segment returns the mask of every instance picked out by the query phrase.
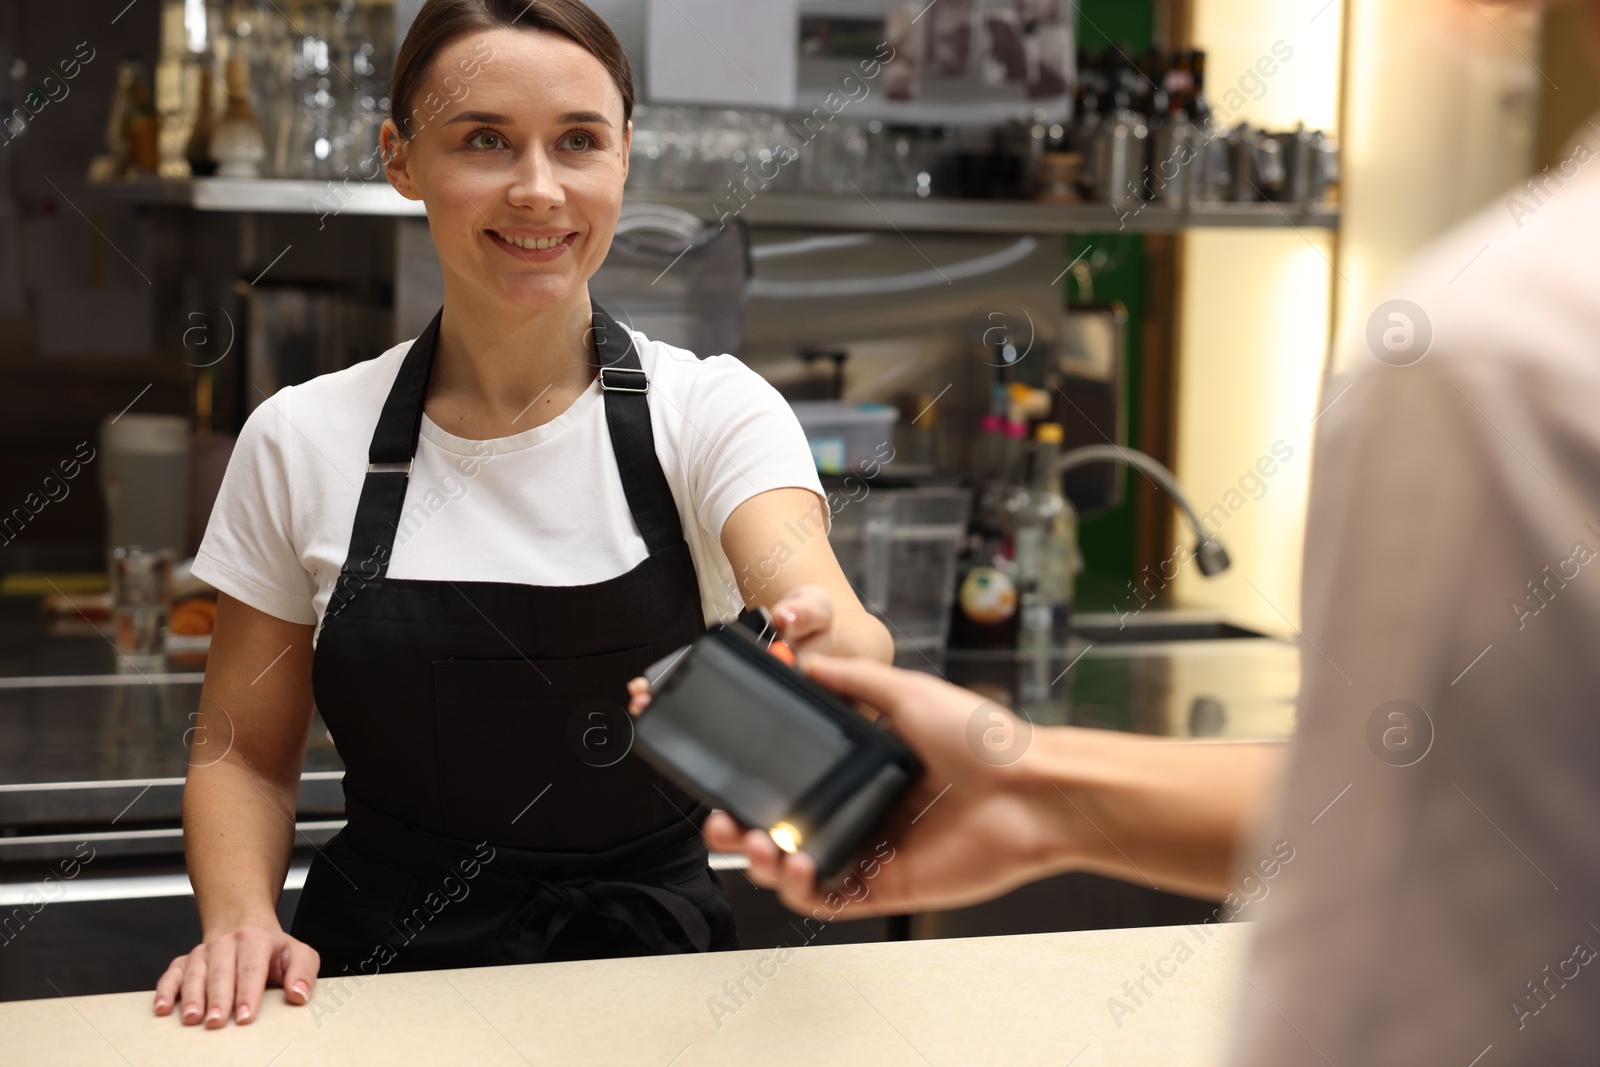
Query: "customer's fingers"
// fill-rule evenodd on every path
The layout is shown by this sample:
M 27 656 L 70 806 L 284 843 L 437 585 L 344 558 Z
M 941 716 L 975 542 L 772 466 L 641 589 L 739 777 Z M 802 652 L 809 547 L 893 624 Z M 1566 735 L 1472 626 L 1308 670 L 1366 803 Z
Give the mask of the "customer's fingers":
M 864 703 L 893 718 L 905 708 L 909 693 L 923 686 L 925 677 L 917 672 L 902 670 L 874 661 L 856 657 L 844 658 L 816 655 L 806 658 L 803 668 L 808 676 L 839 695 Z
M 713 811 L 706 819 L 702 829 L 707 845 L 711 850 L 723 853 L 738 853 L 743 851 L 743 838 L 745 831 L 730 815 L 722 811 Z

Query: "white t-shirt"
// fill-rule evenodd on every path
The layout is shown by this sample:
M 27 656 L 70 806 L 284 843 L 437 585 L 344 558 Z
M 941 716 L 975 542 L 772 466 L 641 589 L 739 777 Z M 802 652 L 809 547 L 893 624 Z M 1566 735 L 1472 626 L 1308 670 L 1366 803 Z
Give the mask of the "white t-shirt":
M 513 436 L 477 442 L 448 434 L 424 414 L 410 483 L 388 573 L 398 579 L 490 581 L 559 586 L 593 584 L 625 573 L 649 555 L 625 500 L 598 379 L 554 420 Z M 290 622 L 319 624 L 347 552 L 373 430 L 411 340 L 361 364 L 277 392 L 248 417 L 230 462 L 193 568 L 195 575 L 253 607 Z M 763 491 L 790 486 L 823 493 L 803 431 L 788 404 L 769 383 L 730 354 L 703 358 L 629 330 L 650 383 L 649 402 L 656 452 L 676 502 L 699 580 L 706 623 L 730 620 L 743 607 L 733 570 L 719 543 L 723 524 L 740 504 Z
M 1384 345 L 1406 346 L 1406 315 L 1421 338 L 1422 317 L 1378 304 L 1378 359 L 1364 337 L 1350 338 L 1350 369 L 1327 384 L 1319 421 L 1307 523 L 1300 714 L 1282 805 L 1270 830 L 1240 857 L 1251 865 L 1281 839 L 1296 851 L 1269 885 L 1240 1003 L 1239 1043 L 1225 1062 L 1246 1067 L 1596 1063 L 1600 1029 L 1600 563 L 1600 163 L 1592 162 L 1536 199 L 1518 188 L 1432 246 L 1383 298 L 1409 300 L 1432 326 L 1432 346 L 1417 363 Z

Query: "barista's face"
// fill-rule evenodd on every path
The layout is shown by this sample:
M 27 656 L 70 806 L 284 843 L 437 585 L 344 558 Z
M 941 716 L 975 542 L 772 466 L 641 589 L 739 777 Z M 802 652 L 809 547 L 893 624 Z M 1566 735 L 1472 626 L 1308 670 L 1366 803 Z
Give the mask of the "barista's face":
M 407 198 L 423 200 L 448 287 L 453 278 L 513 306 L 534 311 L 562 304 L 600 268 L 615 232 L 627 171 L 631 126 L 624 123 L 621 93 L 598 59 L 573 40 L 547 31 L 509 28 L 468 35 L 440 50 L 414 103 L 412 140 L 402 142 L 392 120 L 384 123 L 384 145 L 396 154 L 387 171 L 391 183 Z

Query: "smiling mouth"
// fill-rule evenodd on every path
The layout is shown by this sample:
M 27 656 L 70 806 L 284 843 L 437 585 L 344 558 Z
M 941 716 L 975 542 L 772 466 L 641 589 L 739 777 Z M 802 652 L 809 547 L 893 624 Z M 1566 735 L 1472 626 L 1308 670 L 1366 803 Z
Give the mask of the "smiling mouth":
M 558 237 L 528 238 L 509 236 L 493 229 L 488 231 L 494 238 L 515 248 L 526 251 L 550 251 L 569 244 L 576 238 L 577 233 L 568 233 Z

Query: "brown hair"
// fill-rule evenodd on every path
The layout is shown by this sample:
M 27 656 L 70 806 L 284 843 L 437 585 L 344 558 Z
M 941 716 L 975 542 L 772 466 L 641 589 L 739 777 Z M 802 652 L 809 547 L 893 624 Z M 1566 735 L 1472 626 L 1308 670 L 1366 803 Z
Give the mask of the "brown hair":
M 397 55 L 391 83 L 391 114 L 404 139 L 413 135 L 412 121 L 418 109 L 412 104 L 437 54 L 464 34 L 506 27 L 543 30 L 567 37 L 594 55 L 610 73 L 622 97 L 625 124 L 630 121 L 636 97 L 631 66 L 622 45 L 607 23 L 581 0 L 426 0 L 411 24 Z

